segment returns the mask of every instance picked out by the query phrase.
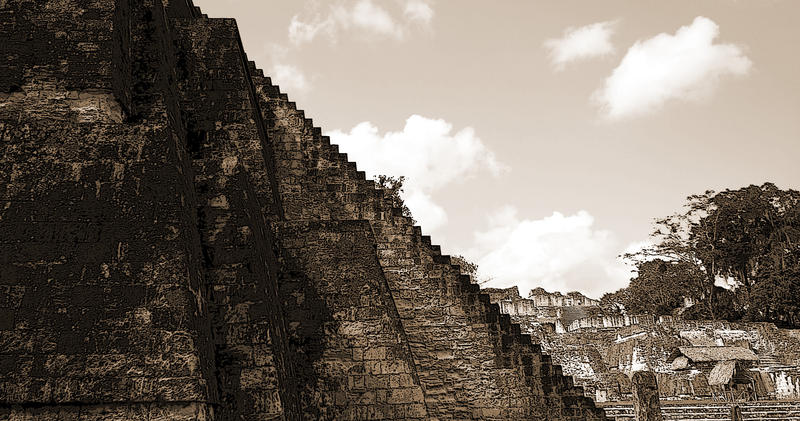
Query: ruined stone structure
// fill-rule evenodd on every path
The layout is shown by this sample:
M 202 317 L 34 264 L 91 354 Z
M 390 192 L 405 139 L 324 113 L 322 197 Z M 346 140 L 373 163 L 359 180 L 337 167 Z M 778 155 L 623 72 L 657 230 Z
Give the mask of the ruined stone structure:
M 537 288 L 531 291 L 528 298 L 522 298 L 519 293 L 518 286 L 507 288 L 487 288 L 483 290 L 489 295 L 491 303 L 496 303 L 502 312 L 510 315 L 514 323 L 518 323 L 526 330 L 531 331 L 540 327 L 558 333 L 564 333 L 572 326 L 582 320 L 591 320 L 596 314 L 600 313 L 599 301 L 588 298 L 578 292 L 571 292 L 566 295 L 561 294 L 560 292 L 550 293 L 541 288 Z
M 800 420 L 800 342 L 797 330 L 780 329 L 769 323 L 734 323 L 718 321 L 691 321 L 665 317 L 659 318 L 639 317 L 640 325 L 600 328 L 587 328 L 559 334 L 545 329 L 535 329 L 531 332 L 558 364 L 604 408 L 608 417 L 620 421 L 634 421 L 634 385 L 631 378 L 635 373 L 644 370 L 653 372 L 656 377 L 664 420 L 731 420 L 732 405 L 739 405 L 743 420 L 779 421 Z M 685 367 L 680 360 L 686 348 L 714 358 L 687 357 Z M 732 369 L 723 374 L 723 367 Z
M 568 374 L 605 408 L 608 416 L 620 420 L 634 419 L 632 375 L 640 370 L 652 371 L 656 377 L 665 420 L 703 419 L 707 420 L 730 419 L 730 403 L 738 400 L 745 419 L 776 420 L 800 420 L 800 336 L 796 330 L 781 329 L 769 323 L 735 323 L 719 321 L 691 321 L 668 317 L 639 317 L 628 318 L 641 324 L 583 328 L 559 334 L 548 329 L 534 328 L 529 331 L 563 369 Z
M 732 421 L 734 413 L 742 415 L 740 421 L 795 421 L 800 420 L 800 403 L 795 401 L 766 401 L 733 403 L 727 402 L 701 401 L 667 401 L 661 400 L 661 415 L 665 421 Z M 610 419 L 618 421 L 636 421 L 633 405 L 629 402 L 617 404 L 604 404 L 604 408 Z
M 144 420 L 393 419 L 598 420 L 606 417 L 578 387 L 466 276 L 355 165 L 245 56 L 234 20 L 206 18 L 189 0 L 0 0 L 0 409 L 0 420 Z
M 800 330 L 779 329 L 771 323 L 734 323 L 718 321 L 691 321 L 672 316 L 634 315 L 605 315 L 598 306 L 576 307 L 587 316 L 569 320 L 563 310 L 571 307 L 550 307 L 536 304 L 553 304 L 547 293 L 539 287 L 530 294 L 543 297 L 536 301 L 520 297 L 517 287 L 502 289 L 487 289 L 490 299 L 511 315 L 513 321 L 520 324 L 524 333 L 529 333 L 580 386 L 598 402 L 629 402 L 633 397 L 632 375 L 637 371 L 648 370 L 656 374 L 660 398 L 674 400 L 800 400 Z M 717 357 L 700 361 L 690 358 L 679 358 L 681 349 L 706 350 Z M 686 364 L 676 364 L 684 360 Z
M 672 316 L 655 316 L 643 314 L 637 314 L 631 315 L 625 314 L 623 315 L 598 315 L 580 318 L 574 320 L 567 326 L 566 330 L 570 332 L 608 330 L 616 330 L 620 328 L 632 326 L 653 326 L 658 323 L 673 322 Z
M 571 306 L 582 307 L 595 307 L 600 305 L 599 300 L 589 298 L 577 291 L 570 292 L 565 295 L 558 292 L 551 293 L 539 287 L 530 291 L 528 298 L 533 301 L 534 305 L 539 306 L 550 306 L 567 307 Z

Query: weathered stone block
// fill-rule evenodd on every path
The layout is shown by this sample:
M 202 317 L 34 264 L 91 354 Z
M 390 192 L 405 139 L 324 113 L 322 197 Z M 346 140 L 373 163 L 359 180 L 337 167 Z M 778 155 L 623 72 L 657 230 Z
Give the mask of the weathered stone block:
M 650 372 L 639 371 L 634 373 L 632 378 L 634 409 L 635 416 L 637 421 L 662 421 L 663 419 L 659 400 L 658 387 L 654 373 Z

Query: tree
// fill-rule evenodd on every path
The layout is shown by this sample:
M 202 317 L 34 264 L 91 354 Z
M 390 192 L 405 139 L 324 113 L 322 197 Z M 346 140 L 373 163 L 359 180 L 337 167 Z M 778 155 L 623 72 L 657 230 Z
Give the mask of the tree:
M 703 274 L 699 273 L 696 265 L 684 262 L 657 259 L 637 262 L 638 275 L 632 279 L 629 286 L 614 293 L 604 295 L 601 299 L 601 307 L 612 313 L 667 315 L 682 307 L 684 302 L 684 297 L 693 298 L 699 294 L 696 290 L 699 280 L 704 278 Z
M 417 222 L 413 217 L 410 210 L 403 200 L 401 195 L 403 192 L 403 185 L 406 177 L 402 176 L 397 177 L 384 175 L 376 175 L 376 188 L 387 191 L 392 201 L 392 207 L 399 208 L 402 210 L 402 215 L 411 218 L 412 224 L 416 224 Z
M 632 313 L 644 313 L 658 315 L 671 314 L 674 309 L 682 307 L 685 296 L 693 297 L 697 295 L 695 289 L 698 279 L 705 277 L 698 270 L 695 264 L 678 261 L 668 261 L 658 259 L 642 262 L 638 266 L 638 275 L 631 280 L 631 290 L 625 308 Z
M 703 256 L 698 246 L 698 238 L 708 238 L 713 246 L 716 233 L 714 223 L 707 223 L 697 227 L 706 218 L 714 206 L 711 199 L 716 192 L 709 190 L 702 194 L 689 196 L 683 213 L 677 213 L 655 221 L 655 228 L 651 235 L 653 241 L 652 245 L 638 252 L 626 254 L 622 256 L 631 261 L 638 267 L 651 260 L 657 259 L 662 261 L 679 263 L 682 270 L 689 276 L 684 295 L 700 305 L 706 317 L 715 318 L 715 261 L 716 251 L 712 249 Z
M 623 314 L 626 310 L 625 303 L 629 301 L 629 296 L 630 288 L 623 288 L 615 292 L 604 294 L 600 299 L 600 306 L 604 313 L 609 314 Z
M 648 268 L 641 263 L 653 259 L 682 264 L 688 284 L 681 284 L 688 296 L 701 304 L 690 312 L 696 317 L 774 321 L 786 325 L 800 325 L 800 293 L 796 288 L 800 271 L 800 192 L 793 190 L 781 190 L 770 182 L 759 186 L 753 185 L 738 189 L 719 192 L 710 191 L 688 197 L 685 211 L 656 221 L 653 245 L 637 253 L 624 255 L 635 261 L 640 270 Z M 641 274 L 632 281 L 626 296 L 629 304 L 641 300 L 652 309 L 669 302 L 651 286 L 659 281 Z M 733 282 L 722 289 L 718 283 L 723 279 Z M 649 294 L 658 293 L 654 302 Z M 621 297 L 619 293 L 605 301 Z
M 751 305 L 747 314 L 747 318 L 754 321 L 769 321 L 785 327 L 795 327 L 800 326 L 800 269 L 799 265 L 793 265 L 793 267 L 781 270 L 771 270 L 755 284 L 751 291 Z
M 793 190 L 781 190 L 771 183 L 766 183 L 761 186 L 753 185 L 735 190 L 726 190 L 715 195 L 712 199 L 713 206 L 708 216 L 698 226 L 714 221 L 716 233 L 713 243 L 709 238 L 700 237 L 697 245 L 704 258 L 708 250 L 715 249 L 715 268 L 713 272 L 716 276 L 733 279 L 736 283 L 737 303 L 740 311 L 748 318 L 759 318 L 763 316 L 754 300 L 753 291 L 757 284 L 775 276 L 784 280 L 772 279 L 771 282 L 790 282 L 783 277 L 797 264 L 796 253 L 799 239 L 797 217 L 800 200 L 800 193 Z

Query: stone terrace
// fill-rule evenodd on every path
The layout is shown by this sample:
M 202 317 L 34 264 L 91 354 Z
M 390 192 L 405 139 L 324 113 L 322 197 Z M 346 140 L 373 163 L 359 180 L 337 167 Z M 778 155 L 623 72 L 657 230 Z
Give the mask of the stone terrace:
M 665 421 L 730 421 L 731 405 L 733 404 L 713 401 L 667 402 L 661 401 L 662 411 Z M 771 401 L 767 402 L 747 402 L 735 403 L 741 408 L 744 421 L 789 421 L 800 420 L 800 402 L 794 401 Z M 618 421 L 634 421 L 633 406 L 629 403 L 616 403 L 612 404 L 601 404 L 610 419 L 614 419 Z

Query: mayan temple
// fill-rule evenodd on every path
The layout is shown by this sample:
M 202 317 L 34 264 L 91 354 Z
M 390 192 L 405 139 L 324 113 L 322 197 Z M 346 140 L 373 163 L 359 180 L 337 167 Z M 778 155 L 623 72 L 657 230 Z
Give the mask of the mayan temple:
M 235 20 L 204 16 L 189 0 L 0 0 L 0 379 L 0 420 L 184 420 L 507 420 L 603 420 L 606 416 L 540 347 L 490 301 L 412 221 L 328 139 L 244 53 Z

